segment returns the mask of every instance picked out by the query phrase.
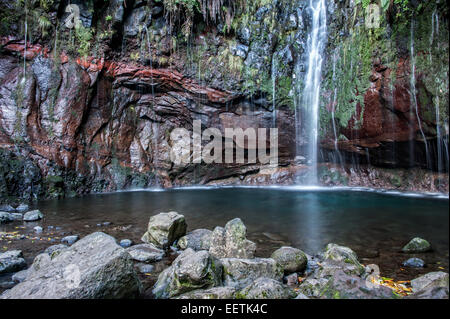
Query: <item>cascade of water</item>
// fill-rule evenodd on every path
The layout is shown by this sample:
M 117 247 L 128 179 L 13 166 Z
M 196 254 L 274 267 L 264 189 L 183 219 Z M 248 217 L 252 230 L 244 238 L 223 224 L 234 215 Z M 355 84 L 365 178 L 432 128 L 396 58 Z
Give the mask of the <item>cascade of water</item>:
M 26 63 L 27 47 L 27 43 L 28 25 L 28 13 L 27 4 L 25 1 L 25 21 L 24 25 L 25 29 L 24 41 L 24 45 L 23 64 L 23 75 L 22 82 L 25 83 L 26 79 Z
M 338 165 L 342 165 L 343 163 L 341 154 L 338 145 L 338 140 L 336 124 L 335 119 L 335 113 L 337 102 L 337 96 L 338 88 L 336 84 L 336 68 L 337 56 L 336 52 L 337 48 L 336 48 L 333 53 L 333 68 L 332 81 L 334 86 L 332 103 L 331 112 L 333 129 L 334 137 L 334 144 L 335 152 L 337 156 L 337 163 Z
M 311 168 L 310 172 L 306 181 L 307 184 L 312 185 L 317 183 L 318 136 L 319 132 L 319 104 L 321 81 L 322 62 L 323 58 L 322 56 L 324 49 L 327 35 L 326 16 L 326 5 L 325 0 L 310 0 L 309 9 L 312 14 L 312 25 L 307 38 L 307 71 L 304 80 L 304 86 L 302 100 L 300 106 L 304 115 L 302 119 L 302 124 L 305 128 L 307 144 L 307 148 L 305 156 Z M 297 139 L 301 138 L 297 135 Z
M 427 168 L 431 168 L 431 164 L 430 155 L 428 147 L 428 143 L 422 127 L 422 123 L 419 115 L 417 98 L 416 85 L 415 71 L 416 67 L 415 62 L 415 58 L 414 35 L 414 19 L 412 19 L 411 22 L 410 48 L 411 68 L 411 74 L 410 83 L 411 97 L 415 113 L 416 118 L 418 122 L 419 129 L 423 139 L 425 147 L 426 156 Z

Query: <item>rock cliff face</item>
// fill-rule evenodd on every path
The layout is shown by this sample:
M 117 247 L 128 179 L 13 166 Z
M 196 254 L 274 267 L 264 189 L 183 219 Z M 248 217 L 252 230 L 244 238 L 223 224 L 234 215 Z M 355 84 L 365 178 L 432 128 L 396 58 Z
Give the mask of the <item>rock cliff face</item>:
M 305 44 L 310 24 L 306 1 L 285 0 L 210 1 L 211 6 L 221 3 L 226 9 L 224 14 L 213 14 L 206 1 L 124 1 L 70 1 L 80 8 L 80 24 L 75 28 L 67 28 L 66 21 L 72 21 L 66 10 L 69 1 L 46 0 L 36 1 L 26 0 L 16 3 L 1 0 L 0 103 L 0 196 L 3 201 L 65 196 L 137 187 L 227 183 L 231 181 L 254 184 L 293 183 L 293 175 L 306 168 L 293 163 L 296 153 L 295 96 L 301 94 L 302 79 L 294 78 L 292 74 L 302 74 Z M 396 168 L 421 167 L 431 169 L 420 173 L 428 176 L 431 185 L 415 188 L 424 191 L 444 191 L 449 188 L 445 176 L 435 174 L 431 170 L 448 172 L 448 8 L 445 2 L 417 6 L 413 1 L 383 1 L 381 28 L 368 32 L 363 31 L 365 1 L 328 1 L 329 38 L 325 61 L 321 114 L 321 133 L 322 161 L 339 163 L 342 175 L 349 174 L 367 176 L 366 164 Z M 176 165 L 169 159 L 171 145 L 170 133 L 176 128 L 192 129 L 194 120 L 200 120 L 203 128 L 216 127 L 222 132 L 229 127 L 269 128 L 276 124 L 279 130 L 279 167 L 267 180 L 267 168 L 248 164 L 196 164 Z M 399 177 L 394 184 L 389 177 L 383 186 L 407 189 L 414 188 L 411 184 L 403 185 Z M 327 170 L 322 179 L 326 185 L 336 174 Z M 333 179 L 333 184 L 346 184 L 345 179 Z M 375 187 L 378 183 L 367 183 L 360 177 L 361 184 Z

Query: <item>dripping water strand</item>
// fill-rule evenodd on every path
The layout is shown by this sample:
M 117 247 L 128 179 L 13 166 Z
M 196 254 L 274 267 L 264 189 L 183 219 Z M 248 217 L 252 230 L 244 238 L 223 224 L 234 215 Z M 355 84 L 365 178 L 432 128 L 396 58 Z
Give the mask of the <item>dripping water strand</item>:
M 427 168 L 431 168 L 430 163 L 428 144 L 426 137 L 423 131 L 422 124 L 419 113 L 418 109 L 418 105 L 416 93 L 416 84 L 415 71 L 416 67 L 415 62 L 414 34 L 414 21 L 412 18 L 411 23 L 411 41 L 410 45 L 411 71 L 410 85 L 411 89 L 411 96 L 415 113 L 418 123 L 419 129 L 423 139 L 425 147 L 426 156 Z

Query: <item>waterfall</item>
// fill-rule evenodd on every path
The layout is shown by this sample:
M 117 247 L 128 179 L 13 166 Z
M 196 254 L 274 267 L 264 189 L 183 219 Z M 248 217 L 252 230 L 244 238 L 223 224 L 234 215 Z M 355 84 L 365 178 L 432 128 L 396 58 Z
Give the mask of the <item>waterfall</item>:
M 301 100 L 301 104 L 296 106 L 301 108 L 303 115 L 301 120 L 305 130 L 297 130 L 297 140 L 306 140 L 307 146 L 305 157 L 311 169 L 305 182 L 309 185 L 317 184 L 318 180 L 317 175 L 318 146 L 319 124 L 319 109 L 322 66 L 323 54 L 327 37 L 326 14 L 326 4 L 325 0 L 310 0 L 309 9 L 312 15 L 312 23 L 307 40 L 306 59 L 307 71 L 304 80 L 304 86 Z M 304 139 L 299 135 L 301 131 L 306 132 Z M 299 114 L 298 110 L 295 111 Z M 297 156 L 301 155 L 297 153 Z
M 431 164 L 430 155 L 428 147 L 428 143 L 422 127 L 422 123 L 419 115 L 417 97 L 416 87 L 415 68 L 416 70 L 415 62 L 415 58 L 414 35 L 414 21 L 412 18 L 411 23 L 411 33 L 410 38 L 411 36 L 410 45 L 411 72 L 410 85 L 410 92 L 413 106 L 415 111 L 415 115 L 418 122 L 419 129 L 423 139 L 425 147 L 426 156 L 427 168 L 431 168 Z M 414 138 L 410 143 L 414 143 L 415 136 L 411 136 Z M 411 153 L 411 156 L 414 156 L 414 153 Z
M 337 48 L 336 48 L 333 53 L 333 68 L 332 81 L 334 86 L 332 103 L 331 112 L 332 121 L 334 137 L 334 147 L 337 157 L 337 164 L 341 166 L 343 165 L 342 155 L 341 154 L 338 145 L 338 140 L 336 124 L 335 118 L 335 114 L 337 102 L 337 94 L 338 88 L 336 84 L 336 71 L 337 53 L 336 55 Z
M 272 56 L 272 65 L 271 69 L 272 87 L 272 119 L 273 123 L 272 124 L 275 129 L 276 127 L 276 119 L 277 115 L 276 108 L 276 80 L 277 72 L 275 56 Z

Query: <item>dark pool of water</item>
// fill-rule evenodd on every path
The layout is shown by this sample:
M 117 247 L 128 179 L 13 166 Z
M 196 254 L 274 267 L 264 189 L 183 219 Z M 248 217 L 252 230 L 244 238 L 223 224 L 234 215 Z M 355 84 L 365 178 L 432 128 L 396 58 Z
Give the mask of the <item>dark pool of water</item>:
M 326 244 L 331 242 L 348 246 L 355 250 L 364 264 L 375 263 L 379 265 L 383 274 L 400 280 L 411 279 L 422 273 L 439 270 L 448 271 L 449 243 L 449 199 L 409 197 L 358 191 L 304 191 L 280 189 L 225 188 L 221 189 L 187 189 L 158 192 L 128 192 L 88 196 L 70 199 L 43 201 L 36 206 L 45 214 L 45 219 L 35 223 L 13 223 L 0 227 L 1 231 L 17 231 L 21 234 L 32 235 L 32 239 L 13 240 L 9 243 L 2 241 L 0 245 L 10 248 L 21 248 L 29 261 L 46 247 L 59 241 L 60 237 L 70 234 L 84 235 L 100 230 L 110 234 L 119 239 L 129 238 L 137 242 L 145 231 L 150 216 L 159 212 L 176 211 L 185 215 L 189 230 L 204 228 L 212 229 L 216 226 L 223 226 L 227 221 L 236 217 L 241 218 L 247 227 L 248 237 L 258 244 L 257 255 L 263 257 L 270 256 L 271 252 L 283 245 L 293 245 L 312 255 L 323 249 Z M 427 268 L 419 270 L 403 268 L 401 263 L 411 256 L 399 252 L 410 239 L 417 236 L 430 240 L 434 252 L 414 255 L 425 260 Z M 36 224 L 45 228 L 42 234 L 33 234 L 33 228 Z M 112 222 L 110 226 L 96 226 L 104 222 Z M 61 227 L 56 230 L 48 226 Z

